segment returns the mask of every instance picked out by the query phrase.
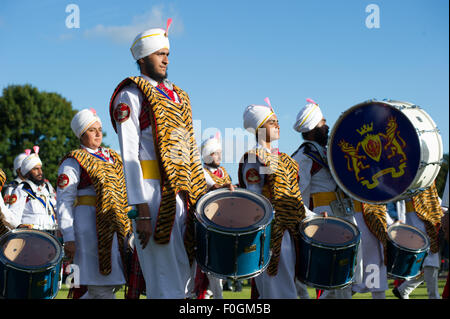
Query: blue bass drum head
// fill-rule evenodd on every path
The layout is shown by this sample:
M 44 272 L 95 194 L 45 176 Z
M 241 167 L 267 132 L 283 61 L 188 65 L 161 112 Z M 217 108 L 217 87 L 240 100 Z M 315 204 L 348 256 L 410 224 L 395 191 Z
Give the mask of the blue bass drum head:
M 342 114 L 332 129 L 328 145 L 328 160 L 333 177 L 340 187 L 350 196 L 364 202 L 380 204 L 390 202 L 407 190 L 414 180 L 419 169 L 420 161 L 420 141 L 415 128 L 407 117 L 398 109 L 386 103 L 378 101 L 368 101 L 354 106 Z

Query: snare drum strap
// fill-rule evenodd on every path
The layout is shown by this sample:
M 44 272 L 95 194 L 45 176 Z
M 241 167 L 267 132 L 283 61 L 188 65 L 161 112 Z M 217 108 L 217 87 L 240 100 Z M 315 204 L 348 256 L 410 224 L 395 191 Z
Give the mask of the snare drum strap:
M 413 197 L 413 202 L 415 211 L 417 215 L 424 223 L 427 234 L 430 239 L 430 251 L 433 253 L 437 253 L 439 250 L 439 229 L 441 220 L 443 213 L 440 205 L 439 196 L 434 182 L 433 185 L 417 195 Z

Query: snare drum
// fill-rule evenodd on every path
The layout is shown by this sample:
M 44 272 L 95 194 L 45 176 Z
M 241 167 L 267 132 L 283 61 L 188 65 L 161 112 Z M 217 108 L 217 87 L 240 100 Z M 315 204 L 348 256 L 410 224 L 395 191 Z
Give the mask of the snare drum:
M 58 240 L 51 235 L 45 232 L 37 230 L 21 229 L 15 229 L 3 235 L 0 239 L 0 294 L 3 298 L 12 299 L 52 299 L 57 295 L 59 288 L 58 283 L 61 271 L 61 263 L 63 255 L 62 247 Z
M 271 222 L 273 218 L 273 208 L 269 201 L 262 196 L 244 189 L 237 189 L 232 192 L 226 189 L 218 189 L 205 194 L 197 203 L 195 215 L 196 257 L 197 262 L 202 270 L 219 278 L 246 279 L 254 277 L 263 272 L 268 265 L 271 257 L 270 247 L 271 229 Z
M 406 279 L 414 278 L 419 275 L 422 269 L 423 263 L 428 253 L 429 247 L 430 246 L 428 237 L 421 231 L 413 226 L 397 223 L 390 226 L 387 231 L 388 235 L 387 246 L 387 274 L 395 278 Z
M 351 197 L 363 202 L 381 204 L 408 198 L 431 186 L 439 171 L 443 156 L 443 147 L 441 137 L 435 123 L 423 109 L 410 103 L 390 100 L 378 101 L 373 100 L 364 102 L 352 107 L 341 115 L 331 131 L 330 136 L 327 155 L 331 173 L 339 186 Z
M 299 245 L 300 261 L 297 265 L 297 278 L 302 282 L 309 286 L 321 289 L 332 289 L 343 288 L 351 284 L 354 276 L 354 272 L 357 261 L 357 255 L 360 238 L 360 233 L 357 227 L 353 224 L 345 220 L 334 217 L 312 217 L 304 220 L 300 226 L 300 236 Z

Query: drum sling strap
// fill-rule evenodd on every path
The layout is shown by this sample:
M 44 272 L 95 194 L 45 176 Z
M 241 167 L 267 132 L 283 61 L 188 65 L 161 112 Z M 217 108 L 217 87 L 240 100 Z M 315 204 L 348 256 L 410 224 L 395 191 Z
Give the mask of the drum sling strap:
M 118 239 L 119 249 L 124 267 L 126 266 L 125 257 L 125 240 L 131 231 L 131 224 L 127 214 L 129 209 L 127 201 L 127 195 L 123 170 L 122 160 L 118 154 L 112 150 L 110 150 L 111 157 L 114 159 L 114 163 L 98 159 L 84 149 L 78 149 L 69 153 L 63 158 L 61 162 L 68 158 L 74 158 L 87 173 L 92 181 L 96 194 L 96 224 L 98 244 L 99 272 L 103 275 L 109 275 L 111 272 L 111 251 L 114 234 L 117 234 Z
M 439 250 L 439 229 L 443 213 L 440 205 L 438 193 L 434 182 L 433 185 L 412 198 L 413 200 L 414 209 L 417 215 L 423 222 L 425 226 L 426 232 L 429 237 L 430 241 L 430 251 L 433 253 L 437 253 Z
M 257 158 L 261 164 L 267 168 L 269 173 L 265 175 L 266 180 L 263 189 L 263 195 L 269 199 L 273 206 L 275 213 L 275 217 L 272 222 L 271 235 L 271 241 L 272 257 L 267 269 L 269 275 L 274 276 L 277 274 L 280 256 L 282 240 L 285 230 L 288 230 L 295 242 L 298 240 L 300 223 L 305 218 L 306 214 L 298 184 L 298 164 L 290 157 L 286 153 L 272 154 L 261 148 L 258 148 L 245 154 L 242 162 L 239 167 L 239 179 L 241 187 L 245 187 L 242 170 L 244 163 L 248 158 L 249 162 L 255 163 Z
M 142 77 L 129 77 L 120 83 L 112 96 L 110 104 L 110 113 L 113 126 L 115 128 L 115 121 L 113 117 L 113 102 L 117 93 L 127 85 L 134 84 L 139 88 L 148 103 L 142 103 L 143 110 L 151 124 L 155 149 L 159 164 L 161 180 L 161 200 L 154 235 L 155 242 L 159 244 L 165 244 L 169 242 L 175 218 L 176 208 L 176 196 L 179 192 L 186 194 L 188 210 L 184 243 L 191 265 L 195 256 L 194 217 L 194 212 L 196 204 L 200 197 L 208 191 L 197 145 L 195 140 L 190 101 L 187 93 L 174 85 L 173 87 L 180 99 L 180 104 L 169 99 Z
M 215 183 L 221 186 L 226 184 L 230 184 L 231 183 L 231 179 L 229 175 L 226 170 L 222 167 L 217 168 L 220 169 L 221 169 L 224 175 L 221 177 L 218 176 L 211 172 L 209 169 L 205 169 L 209 174 Z
M 383 247 L 384 259 L 384 263 L 387 264 L 387 218 L 386 220 L 387 209 L 385 205 L 380 205 L 364 203 L 361 203 L 362 207 L 362 212 L 364 220 L 368 228 L 373 235 L 382 243 Z
M 0 236 L 8 232 L 8 228 L 4 225 L 3 220 L 2 214 L 0 214 Z M 6 176 L 2 169 L 0 169 L 0 191 L 1 191 L 3 187 L 5 182 L 6 182 Z

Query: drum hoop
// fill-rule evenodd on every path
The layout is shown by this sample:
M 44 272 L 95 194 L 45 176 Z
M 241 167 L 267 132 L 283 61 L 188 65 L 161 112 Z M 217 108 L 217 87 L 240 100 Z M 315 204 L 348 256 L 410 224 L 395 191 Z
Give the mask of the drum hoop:
M 400 103 L 404 105 L 408 104 L 408 108 L 414 106 L 413 103 L 393 100 L 376 101 L 378 100 L 367 100 L 351 107 L 341 114 L 331 130 L 329 135 L 329 139 L 327 145 L 327 159 L 331 174 L 334 180 L 338 185 L 348 196 L 357 200 L 364 203 L 373 204 L 383 204 L 404 199 L 406 190 L 402 193 L 388 200 L 376 201 L 371 201 L 361 197 L 355 194 L 346 187 L 341 181 L 336 174 L 332 159 L 333 148 L 332 147 L 332 139 L 339 125 L 347 115 L 355 109 L 359 108 L 366 104 L 373 103 L 382 104 L 398 110 L 401 112 L 401 109 L 402 108 L 392 103 L 395 102 Z M 413 179 L 411 184 L 417 180 L 420 169 L 418 169 Z M 422 142 L 417 132 L 414 131 L 418 139 L 420 145 L 422 145 Z
M 16 234 L 25 233 L 33 233 L 41 235 L 47 239 L 55 244 L 56 256 L 53 260 L 43 265 L 37 266 L 27 266 L 16 263 L 5 257 L 2 250 L 0 250 L 0 262 L 9 267 L 19 271 L 31 273 L 36 273 L 44 271 L 51 269 L 60 264 L 64 256 L 62 247 L 56 238 L 52 235 L 46 232 L 38 230 L 32 229 L 14 229 L 4 234 L 0 238 L 0 247 L 2 247 L 5 240 L 12 236 Z
M 263 196 L 248 190 L 241 189 L 237 189 L 233 191 L 229 191 L 228 189 L 217 189 L 206 194 L 197 202 L 197 206 L 194 214 L 199 223 L 200 223 L 208 229 L 213 229 L 225 234 L 238 233 L 241 235 L 250 234 L 265 228 L 270 225 L 274 217 L 274 212 L 271 203 Z M 254 201 L 264 209 L 264 215 L 261 220 L 254 224 L 246 227 L 236 228 L 226 227 L 215 223 L 209 219 L 203 214 L 199 212 L 213 200 L 219 199 L 225 195 L 233 195 L 236 197 L 248 199 Z
M 392 225 L 387 228 L 387 232 L 388 238 L 392 245 L 401 250 L 414 253 L 421 253 L 426 251 L 429 250 L 430 244 L 430 242 L 427 236 L 419 229 L 411 225 L 399 224 Z M 401 246 L 395 242 L 391 236 L 391 231 L 395 228 L 408 228 L 419 234 L 424 240 L 426 245 L 422 248 L 418 249 L 412 249 L 407 247 Z
M 334 250 L 342 250 L 350 248 L 359 245 L 361 236 L 360 232 L 356 225 L 346 220 L 340 218 L 334 217 L 323 217 L 314 216 L 305 218 L 299 227 L 300 234 L 305 241 L 315 247 L 324 248 Z M 305 234 L 303 225 L 304 225 L 314 220 L 326 220 L 330 220 L 344 223 L 355 231 L 354 236 L 351 241 L 346 242 L 341 244 L 326 244 L 315 240 Z
M 270 223 L 265 225 L 261 225 L 260 227 L 249 230 L 246 230 L 238 231 L 242 228 L 224 228 L 226 227 L 221 228 L 215 227 L 212 225 L 206 225 L 206 223 L 203 223 L 199 220 L 196 221 L 199 223 L 209 231 L 220 234 L 227 235 L 241 236 L 249 234 L 253 234 L 262 231 L 260 230 L 265 230 L 266 228 L 271 226 L 271 221 Z

